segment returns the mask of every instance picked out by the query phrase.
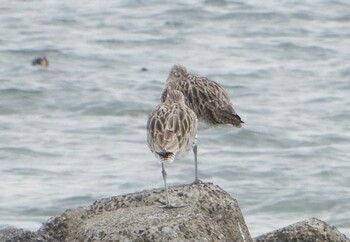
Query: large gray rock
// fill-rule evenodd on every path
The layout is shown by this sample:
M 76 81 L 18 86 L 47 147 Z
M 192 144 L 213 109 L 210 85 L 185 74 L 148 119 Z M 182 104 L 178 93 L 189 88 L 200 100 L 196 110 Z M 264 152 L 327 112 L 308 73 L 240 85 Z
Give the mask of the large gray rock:
M 69 210 L 45 223 L 35 236 L 31 233 L 27 241 L 37 241 L 42 238 L 48 238 L 55 241 L 99 241 L 224 241 L 253 242 L 237 202 L 227 193 L 219 187 L 209 183 L 175 187 L 169 188 L 169 194 L 172 202 L 185 207 L 172 209 L 166 209 L 158 207 L 165 201 L 164 191 L 160 189 L 146 191 L 98 200 L 91 206 Z
M 171 209 L 165 209 L 158 207 L 165 202 L 165 195 L 162 189 L 151 190 L 109 198 L 99 200 L 87 207 L 69 210 L 45 223 L 38 232 L 33 232 L 10 228 L 0 231 L 0 242 L 27 242 L 94 241 L 214 241 L 253 242 L 239 207 L 237 201 L 219 187 L 210 183 L 173 187 L 169 188 L 169 192 L 172 202 L 178 205 L 185 205 L 181 208 Z M 309 219 L 258 237 L 254 241 L 259 242 L 349 242 L 349 240 L 335 228 L 317 219 Z
M 0 241 L 3 242 L 26 242 L 30 241 L 41 242 L 54 242 L 55 240 L 47 236 L 48 237 L 41 235 L 41 234 L 28 231 L 21 229 L 14 228 L 10 227 L 12 228 L 8 228 L 0 230 Z
M 281 229 L 262 235 L 254 239 L 257 242 L 350 242 L 350 240 L 344 235 L 340 233 L 336 227 L 331 226 L 324 222 L 316 218 L 311 218 L 311 219 L 304 221 L 299 222 Z

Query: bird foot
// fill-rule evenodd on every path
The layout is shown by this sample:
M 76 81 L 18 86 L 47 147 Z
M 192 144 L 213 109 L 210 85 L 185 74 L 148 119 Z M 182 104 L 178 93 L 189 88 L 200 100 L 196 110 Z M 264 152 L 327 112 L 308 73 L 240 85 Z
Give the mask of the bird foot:
M 180 205 L 172 204 L 169 202 L 166 203 L 159 200 L 156 201 L 164 205 L 159 206 L 159 208 L 171 209 L 172 208 L 178 208 L 185 207 L 184 205 Z
M 198 179 L 197 179 L 193 182 L 189 184 L 192 185 L 201 184 L 204 182 Z
M 184 205 L 180 205 L 170 204 L 165 204 L 167 205 L 159 206 L 161 208 L 168 209 L 179 208 L 186 207 Z

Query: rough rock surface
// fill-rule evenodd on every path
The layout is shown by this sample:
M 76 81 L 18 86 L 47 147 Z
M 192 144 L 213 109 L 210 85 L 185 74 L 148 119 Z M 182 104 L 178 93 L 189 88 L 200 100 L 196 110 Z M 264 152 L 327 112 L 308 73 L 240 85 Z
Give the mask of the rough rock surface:
M 60 215 L 49 220 L 36 232 L 32 232 L 21 229 L 9 228 L 0 230 L 0 242 L 29 242 L 98 241 L 140 241 L 216 241 L 253 242 L 239 207 L 237 201 L 219 187 L 210 183 L 202 183 L 201 184 L 173 187 L 169 188 L 169 194 L 172 202 L 178 205 L 184 205 L 184 207 L 173 209 L 159 208 L 165 201 L 165 194 L 163 189 L 150 190 L 98 200 L 93 204 L 86 207 L 68 210 Z M 309 220 L 300 222 L 264 235 L 255 238 L 255 242 L 350 242 L 346 237 L 335 228 L 318 219 L 313 218 Z
M 350 240 L 344 235 L 340 233 L 336 227 L 331 226 L 324 222 L 316 218 L 311 218 L 311 219 L 304 221 L 299 222 L 281 229 L 262 235 L 254 239 L 257 242 L 317 242 L 350 242 Z
M 37 233 L 33 233 L 24 240 L 17 236 L 17 240 L 8 241 L 39 241 L 43 238 L 53 241 L 226 241 L 249 242 L 253 241 L 250 235 L 239 207 L 237 201 L 219 187 L 210 183 L 201 183 L 201 184 L 173 187 L 168 188 L 171 201 L 178 205 L 184 205 L 184 207 L 172 209 L 166 209 L 158 207 L 165 201 L 165 192 L 161 189 L 151 190 L 104 199 L 98 200 L 91 206 L 69 210 L 45 223 Z
M 54 242 L 55 240 L 49 237 L 47 237 L 38 233 L 30 232 L 31 231 L 26 231 L 22 229 L 12 228 L 5 228 L 7 229 L 0 230 L 0 242 L 26 242 L 30 241 L 41 242 Z

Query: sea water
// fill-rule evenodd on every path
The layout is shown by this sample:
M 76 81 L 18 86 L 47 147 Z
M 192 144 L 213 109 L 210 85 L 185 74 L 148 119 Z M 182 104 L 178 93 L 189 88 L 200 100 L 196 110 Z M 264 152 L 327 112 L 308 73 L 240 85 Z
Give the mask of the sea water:
M 261 1 L 193 1 L 128 1 L 26 1 L 0 1 L 0 228 L 13 226 L 36 231 L 42 223 L 70 208 L 89 205 L 97 199 L 163 186 L 160 164 L 148 149 L 146 139 L 146 122 L 149 114 L 159 102 L 169 71 L 173 64 L 184 64 L 191 73 L 217 81 L 227 90 L 237 112 L 246 123 L 241 129 L 228 126 L 200 131 L 198 135 L 199 169 L 200 179 L 217 184 L 237 199 L 253 237 L 311 217 L 322 219 L 350 237 L 350 41 L 350 2 L 345 0 Z M 194 179 L 193 155 L 189 153 L 186 157 L 167 166 L 169 185 L 189 183 Z M 49 68 L 30 65 L 33 58 L 45 56 L 49 59 Z

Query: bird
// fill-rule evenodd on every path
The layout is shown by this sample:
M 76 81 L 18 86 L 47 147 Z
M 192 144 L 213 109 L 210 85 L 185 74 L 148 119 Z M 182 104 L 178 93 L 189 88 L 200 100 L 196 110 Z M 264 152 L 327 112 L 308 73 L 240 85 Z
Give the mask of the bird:
M 37 65 L 45 67 L 48 67 L 49 65 L 49 63 L 46 57 L 39 57 L 34 59 L 33 58 L 32 65 Z
M 161 163 L 163 179 L 167 202 L 164 208 L 170 208 L 183 207 L 171 204 L 169 197 L 167 183 L 167 174 L 165 170 L 165 164 L 172 163 L 176 158 L 180 158 L 195 145 L 197 138 L 197 134 L 198 122 L 196 114 L 186 105 L 184 96 L 180 91 L 172 90 L 168 90 L 163 102 L 154 109 L 149 116 L 147 122 L 147 134 L 148 146 L 151 151 Z
M 233 125 L 234 127 L 241 128 L 243 122 L 240 116 L 235 111 L 227 93 L 218 83 L 205 77 L 200 77 L 190 74 L 183 65 L 173 65 L 167 78 L 164 90 L 161 96 L 161 101 L 164 101 L 167 95 L 170 90 L 179 90 L 184 96 L 186 105 L 194 111 L 197 116 L 200 126 L 200 128 L 205 127 L 205 128 L 222 125 Z M 195 183 L 201 182 L 198 178 L 198 173 L 197 158 L 195 159 Z M 197 144 L 193 149 L 196 157 L 197 157 Z

